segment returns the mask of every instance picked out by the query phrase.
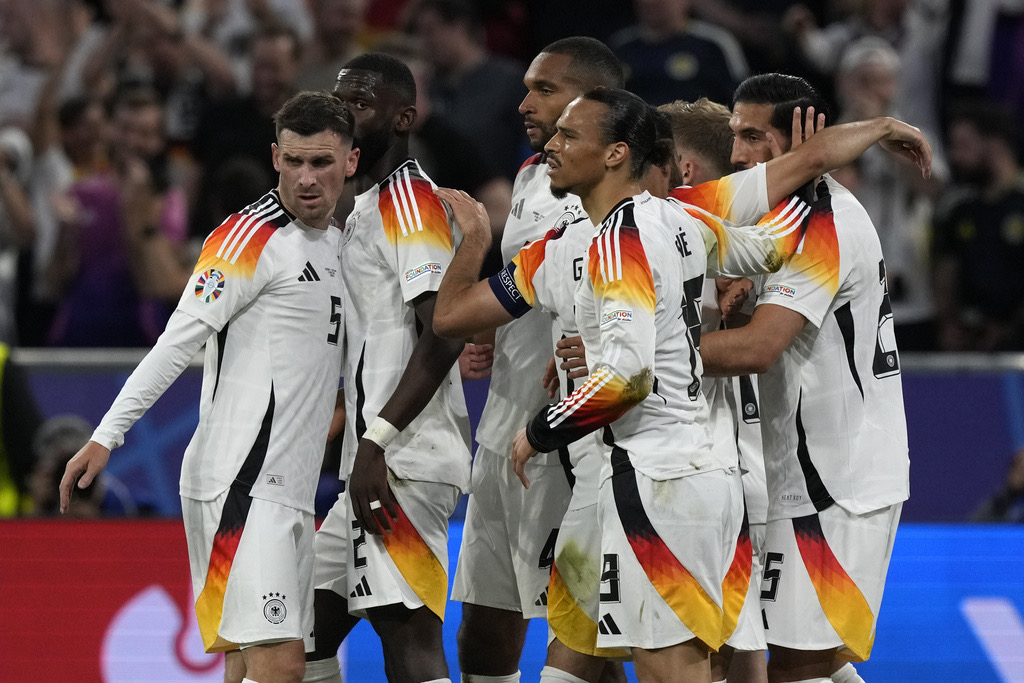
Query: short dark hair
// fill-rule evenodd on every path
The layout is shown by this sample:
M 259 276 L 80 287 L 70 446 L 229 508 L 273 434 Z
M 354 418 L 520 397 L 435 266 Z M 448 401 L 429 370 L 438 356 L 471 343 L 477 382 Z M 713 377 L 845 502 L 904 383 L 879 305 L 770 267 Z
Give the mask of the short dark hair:
M 808 107 L 814 107 L 816 114 L 825 114 L 825 125 L 832 123 L 832 114 L 824 97 L 805 79 L 787 74 L 775 73 L 767 73 L 749 77 L 738 86 L 733 96 L 733 108 L 737 103 L 766 104 L 775 105 L 771 119 L 771 125 L 790 138 L 792 130 L 793 111 L 795 107 L 800 107 L 805 113 Z
M 721 176 L 731 173 L 733 169 L 731 158 L 733 142 L 733 133 L 729 126 L 730 112 L 725 106 L 702 97 L 693 102 L 678 100 L 659 106 L 658 110 L 669 117 L 675 144 L 691 150 L 712 165 Z
M 973 126 L 982 138 L 999 140 L 1016 152 L 1018 137 L 1017 130 L 1012 113 L 1005 107 L 988 100 L 980 99 L 965 99 L 956 101 L 950 105 L 948 120 L 950 124 L 958 122 L 965 122 Z
M 611 50 L 602 42 L 594 38 L 583 36 L 572 36 L 555 41 L 541 50 L 541 54 L 560 54 L 570 57 L 568 68 L 570 75 L 582 85 L 585 91 L 601 86 L 601 87 L 621 89 L 624 85 L 625 79 L 622 64 Z
M 353 137 L 354 121 L 350 112 L 338 99 L 328 93 L 317 91 L 303 91 L 291 97 L 274 115 L 277 137 L 280 141 L 281 132 L 286 129 L 302 136 L 310 136 L 326 131 L 334 132 L 344 140 L 351 141 Z
M 662 165 L 671 159 L 673 148 L 668 126 L 663 115 L 636 95 L 623 89 L 595 88 L 584 94 L 583 99 L 602 103 L 609 109 L 601 121 L 602 136 L 605 144 L 624 142 L 629 146 L 631 158 L 630 179 L 637 180 L 642 179 L 652 165 Z
M 370 52 L 358 56 L 350 60 L 343 66 L 343 70 L 353 69 L 374 72 L 382 75 L 386 86 L 399 95 L 403 104 L 411 106 L 415 104 L 416 98 L 416 85 L 412 72 L 406 64 L 394 56 L 380 52 Z

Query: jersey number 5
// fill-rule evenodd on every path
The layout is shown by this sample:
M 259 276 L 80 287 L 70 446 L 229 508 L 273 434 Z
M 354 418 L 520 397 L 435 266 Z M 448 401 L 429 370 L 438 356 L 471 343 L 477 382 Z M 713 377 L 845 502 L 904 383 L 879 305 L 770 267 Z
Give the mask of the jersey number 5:
M 336 296 L 331 296 L 331 310 L 330 321 L 331 331 L 327 337 L 328 344 L 337 345 L 340 336 L 341 326 L 341 298 Z

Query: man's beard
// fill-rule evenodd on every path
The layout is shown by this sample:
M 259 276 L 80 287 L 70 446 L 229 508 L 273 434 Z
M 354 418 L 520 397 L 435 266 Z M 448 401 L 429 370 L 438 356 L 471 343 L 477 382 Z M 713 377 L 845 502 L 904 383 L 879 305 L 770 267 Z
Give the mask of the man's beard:
M 549 125 L 535 124 L 543 134 L 541 140 L 537 141 L 530 140 L 530 146 L 533 152 L 543 152 L 546 145 L 554 136 L 556 134 L 557 130 L 553 124 Z
M 568 195 L 570 191 L 566 188 L 562 188 L 558 187 L 550 186 L 550 192 L 555 198 L 560 200 L 565 199 Z
M 357 167 L 354 177 L 362 177 L 369 173 L 370 169 L 384 156 L 391 144 L 390 136 L 387 130 L 378 130 L 354 141 L 354 147 L 358 147 L 360 151 Z

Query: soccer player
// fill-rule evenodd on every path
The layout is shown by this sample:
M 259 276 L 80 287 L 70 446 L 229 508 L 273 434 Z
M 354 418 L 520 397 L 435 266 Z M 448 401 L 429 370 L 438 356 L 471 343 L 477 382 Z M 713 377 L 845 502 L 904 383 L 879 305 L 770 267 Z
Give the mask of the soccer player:
M 720 374 L 761 373 L 761 417 L 769 500 L 762 599 L 770 654 L 769 681 L 829 681 L 833 674 L 844 680 L 860 680 L 840 660 L 861 661 L 868 659 L 902 502 L 907 498 L 909 466 L 899 364 L 886 285 L 884 261 L 876 232 L 862 207 L 847 190 L 826 175 L 815 183 L 816 203 L 827 212 L 792 260 L 776 273 L 757 282 L 758 303 L 748 326 L 706 334 L 701 350 L 707 371 Z M 795 107 L 825 112 L 821 96 L 804 80 L 778 73 L 751 77 L 737 88 L 730 125 L 736 134 L 732 162 L 748 168 L 801 141 L 787 129 Z M 927 151 L 882 140 L 883 144 L 927 167 Z
M 523 317 L 497 331 L 488 397 L 475 437 L 479 444 L 473 464 L 473 479 L 452 596 L 463 603 L 463 620 L 458 634 L 460 667 L 467 680 L 492 683 L 513 683 L 519 680 L 518 664 L 529 618 L 547 616 L 549 578 L 559 526 L 570 497 L 570 466 L 567 453 L 553 453 L 530 464 L 533 486 L 526 492 L 516 483 L 509 461 L 515 430 L 549 401 L 540 381 L 552 348 L 553 322 L 549 314 Z M 543 49 L 532 62 L 523 80 L 528 91 L 520 106 L 531 148 L 537 153 L 523 165 L 515 181 L 511 211 L 504 229 L 501 246 L 503 262 L 511 261 L 523 245 L 541 237 L 552 228 L 569 225 L 594 229 L 573 194 L 557 200 L 549 191 L 543 149 L 555 132 L 555 123 L 569 101 L 595 87 L 622 87 L 622 67 L 606 45 L 590 37 L 572 37 L 554 42 Z
M 341 234 L 331 218 L 345 181 L 356 169 L 358 152 L 352 149 L 353 121 L 347 109 L 324 93 L 299 93 L 276 113 L 277 143 L 272 147 L 273 163 L 281 175 L 277 188 L 221 224 L 206 240 L 194 272 L 163 334 L 127 381 L 92 437 L 68 464 L 60 486 L 61 510 L 67 510 L 73 485 L 85 488 L 107 464 L 111 450 L 123 443 L 125 433 L 175 379 L 205 342 L 206 350 L 199 425 L 184 455 L 180 487 L 197 615 L 206 651 L 226 653 L 225 681 L 299 682 L 304 668 L 304 640 L 312 629 L 313 498 L 338 386 L 341 357 L 342 284 L 339 257 Z
M 361 154 L 356 181 L 364 183 L 342 234 L 342 270 L 346 299 L 345 337 L 346 427 L 341 475 L 346 487 L 315 536 L 315 650 L 309 657 L 305 681 L 340 681 L 337 647 L 361 616 L 368 619 L 381 639 L 388 678 L 394 681 L 447 681 L 449 676 L 442 643 L 442 624 L 447 598 L 447 521 L 469 483 L 468 418 L 456 361 L 464 343 L 442 340 L 432 333 L 435 291 L 449 264 L 458 235 L 431 182 L 408 152 L 409 132 L 415 116 L 415 83 L 409 68 L 393 56 L 370 52 L 349 61 L 339 74 L 334 94 L 352 113 Z

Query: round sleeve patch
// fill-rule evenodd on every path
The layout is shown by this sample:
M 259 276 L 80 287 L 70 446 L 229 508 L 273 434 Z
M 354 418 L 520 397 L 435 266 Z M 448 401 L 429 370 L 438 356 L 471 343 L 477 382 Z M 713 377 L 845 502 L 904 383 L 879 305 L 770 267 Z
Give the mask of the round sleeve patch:
M 216 269 L 211 268 L 202 273 L 196 281 L 195 290 L 195 294 L 197 298 L 207 303 L 214 301 L 222 295 L 225 284 L 225 278 L 222 272 Z

